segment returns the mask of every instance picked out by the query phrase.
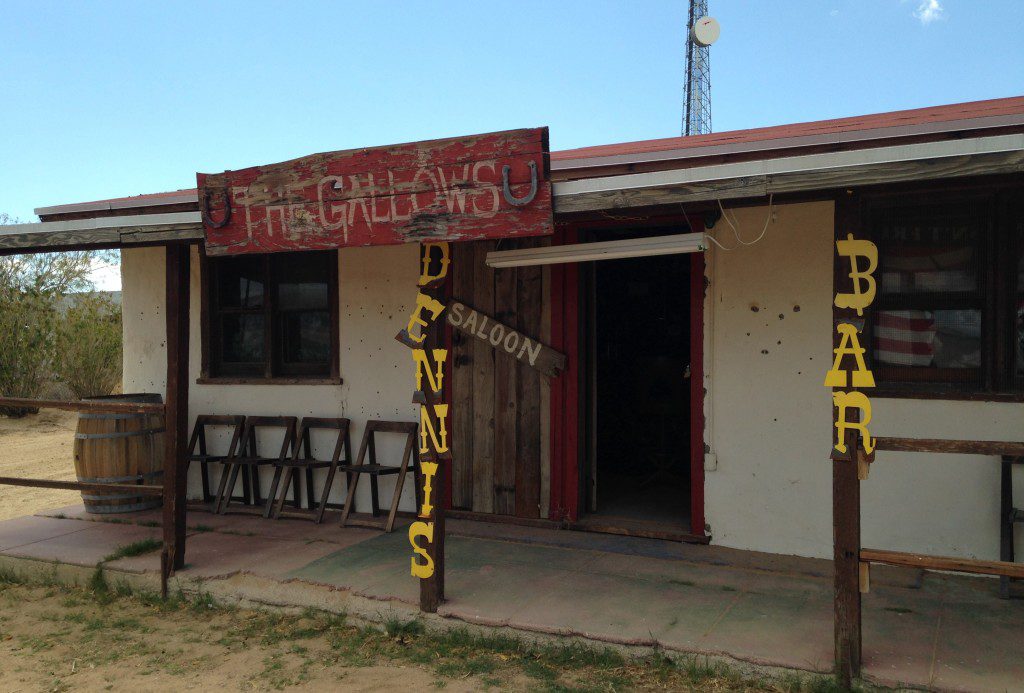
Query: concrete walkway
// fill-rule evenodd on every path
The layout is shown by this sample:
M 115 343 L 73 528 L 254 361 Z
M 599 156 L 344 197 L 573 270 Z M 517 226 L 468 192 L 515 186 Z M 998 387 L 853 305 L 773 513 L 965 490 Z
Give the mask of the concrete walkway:
M 622 537 L 452 521 L 449 525 L 447 595 L 438 623 L 455 621 L 551 634 L 574 635 L 603 642 L 723 656 L 747 662 L 828 673 L 832 662 L 832 587 L 830 562 Z M 180 585 L 257 602 L 350 610 L 360 604 L 377 604 L 376 612 L 414 616 L 419 586 L 409 574 L 411 551 L 404 530 L 388 535 L 365 529 L 341 529 L 331 520 L 320 526 L 301 520 L 269 521 L 246 515 L 219 516 L 190 512 L 187 568 L 179 573 Z M 864 652 L 866 677 L 878 683 L 956 690 L 1024 690 L 1024 600 L 999 601 L 995 581 L 874 567 L 871 593 L 864 596 Z M 121 545 L 160 535 L 156 514 L 133 514 L 131 524 L 98 523 L 75 507 L 0 523 L 0 566 L 22 568 L 41 561 L 89 570 Z M 151 554 L 108 563 L 109 574 L 156 579 L 159 559 Z

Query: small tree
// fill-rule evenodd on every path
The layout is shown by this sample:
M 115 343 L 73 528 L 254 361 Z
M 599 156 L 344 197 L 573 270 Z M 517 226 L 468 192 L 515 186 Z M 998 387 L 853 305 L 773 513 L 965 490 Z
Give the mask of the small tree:
M 66 293 L 86 290 L 92 287 L 89 276 L 96 258 L 110 253 L 82 252 L 7 255 L 0 257 L 0 395 L 12 397 L 39 398 L 52 382 L 56 365 L 57 326 L 60 302 Z M 0 415 L 18 416 L 38 412 L 37 408 L 16 408 L 0 407 Z M 18 220 L 0 212 L 0 225 L 17 224 Z
M 122 364 L 121 309 L 108 297 L 101 295 L 83 295 L 74 299 L 57 327 L 57 375 L 77 398 L 111 394 L 121 382 Z
M 0 393 L 12 397 L 39 398 L 51 380 L 55 341 L 55 330 L 57 314 L 55 295 L 38 289 L 22 290 L 13 287 L 0 285 Z M 18 417 L 37 412 L 37 408 L 22 408 L 0 407 L 0 414 Z

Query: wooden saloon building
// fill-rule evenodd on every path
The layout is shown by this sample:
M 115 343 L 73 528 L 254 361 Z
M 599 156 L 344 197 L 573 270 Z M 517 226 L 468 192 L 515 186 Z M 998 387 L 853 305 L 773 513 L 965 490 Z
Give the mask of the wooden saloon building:
M 281 164 L 199 177 L 200 189 L 39 208 L 40 223 L 2 229 L 2 252 L 111 247 L 121 248 L 124 334 L 124 391 L 164 393 L 179 447 L 199 414 L 347 417 L 357 442 L 368 420 L 417 422 L 411 354 L 395 337 L 416 305 L 422 241 L 451 240 L 449 271 L 440 291 L 449 309 L 431 344 L 447 350 L 444 388 L 452 460 L 441 478 L 447 515 L 501 522 L 538 524 L 837 559 L 837 656 L 848 669 L 859 661 L 859 574 L 873 561 L 1018 576 L 1012 556 L 1024 550 L 1024 533 L 1013 534 L 1011 504 L 1024 505 L 1024 476 L 1012 474 L 1024 434 L 1024 96 L 843 119 L 549 152 L 543 130 L 316 155 Z M 833 400 L 822 382 L 833 361 L 837 241 L 851 234 L 878 246 L 877 296 L 858 324 L 874 376 L 872 433 L 880 438 L 869 481 L 858 481 L 856 460 L 829 459 Z M 220 474 L 215 464 L 207 483 L 196 464 L 187 473 L 188 499 L 209 500 Z M 415 484 L 405 484 L 398 509 L 416 511 Z M 379 457 L 401 458 L 401 441 L 378 446 Z M 360 485 L 354 498 L 357 511 L 371 504 L 369 485 Z M 329 501 L 342 504 L 348 490 L 343 479 L 334 482 Z M 381 495 L 390 499 L 391 480 L 381 479 Z

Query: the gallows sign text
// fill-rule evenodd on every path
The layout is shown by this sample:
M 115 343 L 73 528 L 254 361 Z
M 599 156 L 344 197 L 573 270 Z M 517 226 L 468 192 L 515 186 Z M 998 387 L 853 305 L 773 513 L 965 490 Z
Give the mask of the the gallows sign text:
M 421 142 L 317 154 L 286 162 L 215 174 L 196 174 L 208 255 L 320 249 L 412 242 L 458 241 L 547 235 L 553 232 L 547 128 L 536 128 Z

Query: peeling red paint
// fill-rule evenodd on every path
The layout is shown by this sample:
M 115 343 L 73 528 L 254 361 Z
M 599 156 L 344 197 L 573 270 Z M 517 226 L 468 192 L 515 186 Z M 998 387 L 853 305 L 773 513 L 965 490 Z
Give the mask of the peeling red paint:
M 316 154 L 286 162 L 215 174 L 197 174 L 200 204 L 207 207 L 204 222 L 208 252 L 212 255 L 318 249 L 441 240 L 454 241 L 545 235 L 553 232 L 547 127 L 398 145 Z M 503 192 L 503 168 L 509 166 L 510 193 L 518 199 L 527 196 L 531 188 L 531 162 L 537 167 L 537 196 L 523 206 L 510 205 Z

